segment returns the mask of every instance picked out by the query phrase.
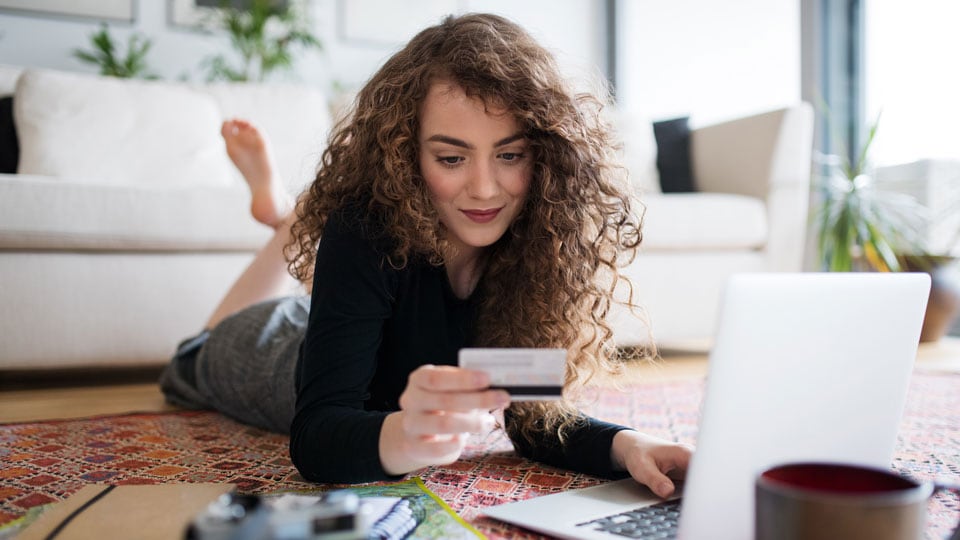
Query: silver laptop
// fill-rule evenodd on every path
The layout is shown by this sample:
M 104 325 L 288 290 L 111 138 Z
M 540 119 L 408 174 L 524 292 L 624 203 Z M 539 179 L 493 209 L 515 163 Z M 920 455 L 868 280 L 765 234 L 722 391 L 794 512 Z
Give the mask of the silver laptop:
M 697 448 L 689 468 L 679 509 L 650 507 L 662 501 L 631 479 L 486 508 L 483 514 L 526 528 L 562 538 L 648 538 L 634 529 L 633 516 L 655 511 L 660 514 L 652 520 L 675 524 L 684 540 L 753 538 L 753 480 L 760 471 L 777 463 L 806 460 L 858 463 L 885 468 L 890 466 L 930 287 L 927 273 L 834 273 L 774 274 L 738 274 L 729 279 L 724 293 L 715 343 L 709 358 L 707 385 L 698 432 Z

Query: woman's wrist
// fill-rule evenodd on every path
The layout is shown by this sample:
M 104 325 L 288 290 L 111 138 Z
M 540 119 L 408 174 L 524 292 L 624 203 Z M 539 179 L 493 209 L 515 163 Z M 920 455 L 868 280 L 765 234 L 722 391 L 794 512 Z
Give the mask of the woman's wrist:
M 638 438 L 641 434 L 632 429 L 625 429 L 616 433 L 613 438 L 611 444 L 611 469 L 614 471 L 624 471 L 629 470 L 627 466 L 629 453 L 639 449 L 640 442 Z
M 397 411 L 386 416 L 381 428 L 378 447 L 381 465 L 386 473 L 391 476 L 402 475 L 422 467 L 407 457 L 404 451 L 402 419 L 403 411 Z
M 406 433 L 404 428 L 405 412 L 402 410 L 391 413 L 385 418 L 381 428 L 378 448 L 382 469 L 389 475 L 394 476 L 403 475 L 431 465 L 450 463 L 458 459 L 465 443 L 466 434 L 442 436 L 432 442 L 417 441 L 420 435 Z

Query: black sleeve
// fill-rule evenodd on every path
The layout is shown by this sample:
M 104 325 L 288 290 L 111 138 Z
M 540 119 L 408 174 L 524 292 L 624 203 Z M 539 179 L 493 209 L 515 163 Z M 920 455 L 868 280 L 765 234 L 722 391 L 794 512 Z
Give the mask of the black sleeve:
M 379 456 L 379 436 L 387 411 L 365 411 L 364 403 L 369 397 L 369 387 L 377 366 L 377 351 L 381 343 L 384 323 L 390 317 L 396 278 L 382 251 L 361 233 L 363 228 L 334 213 L 329 219 L 318 247 L 309 320 L 299 362 L 296 412 L 291 428 L 290 453 L 292 461 L 305 479 L 318 482 L 355 483 L 389 478 L 382 467 Z
M 616 433 L 629 428 L 599 420 L 582 414 L 574 426 L 567 431 L 565 440 L 561 443 L 557 433 L 538 429 L 533 435 L 534 440 L 532 444 L 521 437 L 513 437 L 513 443 L 516 450 L 523 457 L 557 467 L 606 478 L 624 478 L 628 473 L 621 471 L 614 471 L 611 460 L 611 448 L 613 439 Z M 517 419 L 509 406 L 504 412 L 504 423 L 509 424 Z

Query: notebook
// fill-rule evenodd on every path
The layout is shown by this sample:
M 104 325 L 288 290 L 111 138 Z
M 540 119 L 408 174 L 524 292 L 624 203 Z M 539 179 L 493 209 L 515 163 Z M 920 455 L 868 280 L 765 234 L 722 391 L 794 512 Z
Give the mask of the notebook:
M 684 540 L 753 538 L 754 479 L 760 471 L 776 464 L 797 461 L 847 462 L 886 468 L 890 466 L 930 287 L 930 277 L 924 273 L 772 273 L 733 275 L 724 290 L 715 342 L 709 357 L 707 382 L 701 413 L 696 449 L 683 488 L 679 511 L 669 509 L 658 521 L 677 526 Z M 627 479 L 598 486 L 485 508 L 485 515 L 526 528 L 563 538 L 644 538 L 643 533 L 614 533 L 587 522 L 662 502 L 635 481 Z M 677 534 L 668 526 L 659 538 Z

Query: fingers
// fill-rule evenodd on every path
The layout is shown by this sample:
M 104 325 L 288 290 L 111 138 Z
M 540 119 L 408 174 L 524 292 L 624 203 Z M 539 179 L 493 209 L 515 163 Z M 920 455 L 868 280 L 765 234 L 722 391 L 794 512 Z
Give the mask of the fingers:
M 397 416 L 397 440 L 401 446 L 400 457 L 406 463 L 436 464 L 455 461 L 463 450 L 468 434 L 487 432 L 495 426 L 495 419 L 488 411 L 509 405 L 509 394 L 500 390 L 488 390 L 489 379 L 485 373 L 448 366 L 429 366 L 421 366 L 410 375 L 406 388 L 400 398 L 400 412 Z
M 506 407 L 509 403 L 509 395 L 503 390 L 493 390 L 470 392 L 430 392 L 415 388 L 408 388 L 406 392 L 401 395 L 400 404 L 401 409 L 418 412 L 437 411 L 466 412 L 474 410 L 482 410 L 486 411 Z
M 489 385 L 489 377 L 483 372 L 447 366 L 435 366 L 427 365 L 419 368 L 410 375 L 407 388 L 400 398 L 400 408 L 411 412 L 444 411 L 468 412 L 474 410 L 490 410 L 504 407 L 509 404 L 509 395 L 503 390 L 485 390 Z
M 431 391 L 442 392 L 479 390 L 488 387 L 490 382 L 487 374 L 481 371 L 471 370 L 450 366 L 442 366 L 424 365 L 412 372 L 409 377 L 408 385 Z
M 411 435 L 425 436 L 466 433 L 483 433 L 491 430 L 495 424 L 495 418 L 488 412 L 477 410 L 463 413 L 444 411 L 438 411 L 416 415 L 412 414 L 404 415 L 403 427 L 405 432 Z
M 468 434 L 457 434 L 453 435 L 429 435 L 413 438 L 408 438 L 405 445 L 407 454 L 410 458 L 431 464 L 438 464 L 451 463 L 457 460 L 465 447 L 468 439 Z
M 388 415 L 382 425 L 378 449 L 382 466 L 387 473 L 394 475 L 405 474 L 429 465 L 451 463 L 457 460 L 466 446 L 468 436 L 462 433 L 417 435 L 407 433 L 403 428 L 405 411 L 398 411 Z
M 652 448 L 641 460 L 637 470 L 630 470 L 634 477 L 649 487 L 654 493 L 663 498 L 673 495 L 675 488 L 674 479 L 683 479 L 693 450 L 688 445 L 675 444 Z
M 635 479 L 648 487 L 657 495 L 664 498 L 673 495 L 676 489 L 674 481 L 683 478 L 688 467 L 693 450 L 693 446 L 676 443 L 630 430 L 624 430 L 615 435 L 611 452 L 612 462 L 625 468 Z
M 673 481 L 666 475 L 662 473 L 655 463 L 651 462 L 642 463 L 640 468 L 630 471 L 635 479 L 649 487 L 656 495 L 662 498 L 670 497 L 675 491 L 675 486 Z

